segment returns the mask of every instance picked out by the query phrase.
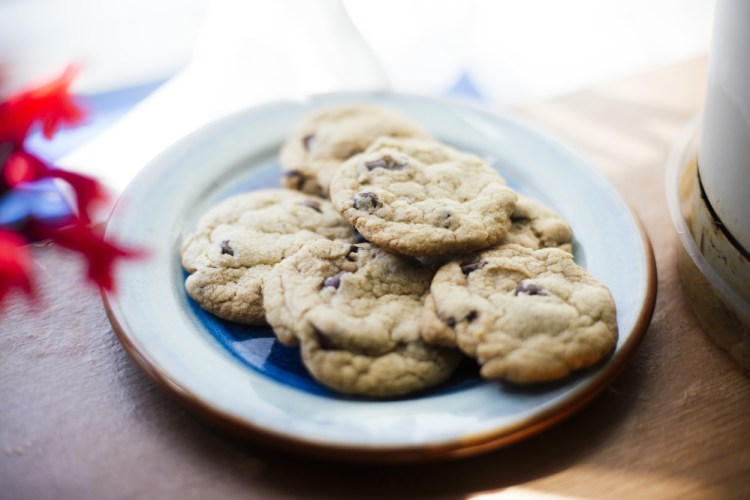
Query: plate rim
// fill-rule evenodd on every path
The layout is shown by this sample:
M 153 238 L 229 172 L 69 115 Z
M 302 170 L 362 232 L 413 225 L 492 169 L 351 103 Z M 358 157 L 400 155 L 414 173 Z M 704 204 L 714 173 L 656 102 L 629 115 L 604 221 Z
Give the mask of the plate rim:
M 356 92 L 331 92 L 307 96 L 302 103 L 312 103 L 338 96 L 363 96 L 385 94 L 408 98 L 426 99 L 456 107 L 462 107 L 491 119 L 499 119 L 511 123 L 574 158 L 614 192 L 627 210 L 638 231 L 645 264 L 645 295 L 627 342 L 620 347 L 620 354 L 597 368 L 598 374 L 590 386 L 571 395 L 564 401 L 523 420 L 502 425 L 488 432 L 434 444 L 372 446 L 319 441 L 303 436 L 280 433 L 214 407 L 169 375 L 162 372 L 149 354 L 138 348 L 118 318 L 112 302 L 117 299 L 110 291 L 100 290 L 106 313 L 116 335 L 128 354 L 159 388 L 199 417 L 232 434 L 277 449 L 317 458 L 338 459 L 369 463 L 399 463 L 459 458 L 476 455 L 514 443 L 536 434 L 571 416 L 598 396 L 619 374 L 631 359 L 646 333 L 655 309 L 657 290 L 657 269 L 652 245 L 642 222 L 631 204 L 605 174 L 565 143 L 520 119 L 503 114 L 492 113 L 467 103 L 444 98 L 405 93 L 383 92 Z M 260 108 L 286 103 L 291 100 L 276 100 L 241 110 L 205 124 L 170 146 L 147 164 L 134 181 L 143 175 L 169 153 L 220 122 L 229 121 Z M 114 214 L 120 202 L 119 198 L 111 213 Z M 107 223 L 107 233 L 111 222 L 111 216 Z

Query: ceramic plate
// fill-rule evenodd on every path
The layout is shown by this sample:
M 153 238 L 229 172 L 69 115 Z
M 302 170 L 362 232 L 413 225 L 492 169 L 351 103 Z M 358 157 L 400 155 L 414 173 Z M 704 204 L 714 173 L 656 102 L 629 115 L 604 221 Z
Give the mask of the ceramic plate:
M 651 247 L 632 211 L 606 179 L 582 159 L 550 139 L 517 122 L 452 103 L 431 98 L 381 93 L 336 94 L 314 96 L 303 102 L 276 102 L 233 115 L 199 130 L 155 159 L 128 187 L 113 212 L 107 228 L 107 236 L 152 251 L 149 260 L 122 264 L 117 271 L 118 294 L 104 297 L 114 328 L 129 353 L 159 384 L 196 412 L 227 428 L 291 450 L 350 459 L 404 461 L 473 454 L 508 444 L 540 431 L 575 411 L 599 393 L 625 365 L 647 328 L 655 301 L 655 271 Z M 223 198 L 248 189 L 280 185 L 276 154 L 291 126 L 311 109 L 324 104 L 364 101 L 396 109 L 426 126 L 438 139 L 481 156 L 501 172 L 513 188 L 554 208 L 569 221 L 575 233 L 574 252 L 576 261 L 612 290 L 618 309 L 619 340 L 614 354 L 602 363 L 555 384 L 525 389 L 479 379 L 475 364 L 466 361 L 449 381 L 431 390 L 406 398 L 380 402 L 335 394 L 310 378 L 299 361 L 299 352 L 275 342 L 271 329 L 239 326 L 218 319 L 198 308 L 184 291 L 178 246 L 205 210 Z

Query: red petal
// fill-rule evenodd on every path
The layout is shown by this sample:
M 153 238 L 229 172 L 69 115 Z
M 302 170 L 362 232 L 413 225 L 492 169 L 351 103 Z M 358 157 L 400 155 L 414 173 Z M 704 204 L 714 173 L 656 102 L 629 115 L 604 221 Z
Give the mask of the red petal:
M 60 246 L 80 253 L 86 258 L 88 265 L 88 278 L 95 283 L 106 290 L 114 290 L 114 283 L 112 273 L 114 265 L 117 259 L 126 258 L 140 258 L 145 256 L 144 252 L 137 250 L 127 249 L 104 240 L 100 233 L 89 225 L 77 221 L 72 224 L 62 227 L 52 227 L 48 225 L 38 223 L 34 225 L 34 232 L 40 237 L 50 239 Z
M 33 297 L 34 293 L 30 277 L 30 272 L 32 264 L 32 260 L 24 239 L 17 234 L 11 231 L 0 229 L 0 304 L 8 292 L 14 289 L 20 289 L 28 296 Z
M 11 153 L 4 164 L 2 173 L 5 181 L 11 188 L 21 183 L 28 182 L 32 182 L 49 175 L 50 170 L 42 160 L 35 156 L 28 153 L 22 148 Z
M 91 177 L 48 166 L 43 160 L 29 153 L 20 147 L 10 155 L 3 168 L 3 174 L 5 182 L 12 187 L 24 182 L 30 182 L 45 178 L 58 178 L 68 183 L 75 191 L 77 208 L 80 218 L 86 223 L 90 221 L 90 215 L 94 205 L 108 199 L 108 193 L 98 181 Z
M 69 66 L 60 77 L 42 86 L 28 90 L 11 97 L 0 105 L 0 141 L 10 141 L 17 145 L 22 144 L 34 123 L 38 122 L 42 124 L 44 136 L 51 138 L 61 124 L 68 124 L 73 125 L 81 122 L 85 115 L 84 109 L 77 104 L 69 93 L 69 87 L 78 70 L 76 66 Z
M 91 219 L 90 214 L 95 204 L 108 200 L 108 194 L 104 187 L 94 178 L 64 170 L 60 169 L 50 169 L 48 176 L 58 178 L 64 180 L 73 188 L 76 194 L 76 200 L 78 213 L 83 222 L 88 223 Z

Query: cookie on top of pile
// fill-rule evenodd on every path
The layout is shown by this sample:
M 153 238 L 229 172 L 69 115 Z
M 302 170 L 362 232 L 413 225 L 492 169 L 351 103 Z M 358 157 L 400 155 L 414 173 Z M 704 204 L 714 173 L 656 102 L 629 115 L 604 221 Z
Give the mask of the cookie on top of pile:
M 617 338 L 616 308 L 611 292 L 572 260 L 572 230 L 562 217 L 543 204 L 514 192 L 500 175 L 477 156 L 440 143 L 410 119 L 391 110 L 357 103 L 322 108 L 305 117 L 293 130 L 280 150 L 283 189 L 251 191 L 221 202 L 201 219 L 195 232 L 182 243 L 187 292 L 200 306 L 223 319 L 252 325 L 270 324 L 281 344 L 300 346 L 301 360 L 315 380 L 339 392 L 378 398 L 402 396 L 439 384 L 449 378 L 464 355 L 477 361 L 483 378 L 525 384 L 552 381 L 599 362 L 615 349 Z

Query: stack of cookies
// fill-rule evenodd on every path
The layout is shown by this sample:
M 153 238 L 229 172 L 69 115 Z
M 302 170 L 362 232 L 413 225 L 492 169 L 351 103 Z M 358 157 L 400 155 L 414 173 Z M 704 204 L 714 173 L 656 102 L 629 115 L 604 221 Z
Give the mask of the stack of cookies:
M 314 378 L 336 391 L 373 397 L 401 396 L 433 386 L 449 378 L 464 355 L 477 360 L 483 377 L 523 384 L 552 381 L 598 362 L 614 349 L 617 338 L 615 303 L 608 289 L 573 262 L 570 226 L 551 209 L 510 189 L 502 177 L 480 158 L 436 141 L 417 124 L 395 112 L 367 105 L 347 105 L 322 109 L 305 118 L 292 132 L 280 152 L 284 189 L 254 190 L 223 201 L 203 216 L 196 231 L 182 243 L 182 264 L 188 272 L 186 291 L 201 307 L 223 319 L 250 325 L 270 324 L 281 344 L 299 345 L 303 363 Z

